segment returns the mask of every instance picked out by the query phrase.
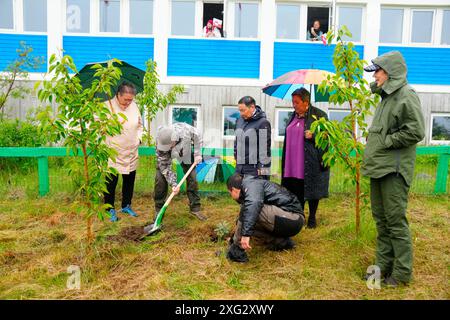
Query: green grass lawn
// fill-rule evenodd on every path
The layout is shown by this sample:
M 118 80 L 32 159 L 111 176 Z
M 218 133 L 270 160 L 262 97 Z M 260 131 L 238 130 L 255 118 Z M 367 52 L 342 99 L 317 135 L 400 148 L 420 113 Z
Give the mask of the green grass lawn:
M 255 244 L 249 254 L 250 262 L 246 264 L 230 263 L 224 256 L 225 242 L 211 242 L 209 234 L 223 220 L 233 226 L 239 207 L 227 197 L 222 196 L 202 198 L 204 213 L 210 218 L 205 222 L 199 221 L 189 215 L 186 196 L 182 195 L 176 198 L 167 211 L 163 231 L 143 242 L 112 241 L 107 237 L 118 234 L 124 227 L 144 225 L 152 213 L 153 201 L 150 193 L 137 196 L 134 200 L 134 207 L 141 215 L 137 218 L 121 216 L 119 223 L 95 221 L 96 240 L 89 250 L 85 240 L 85 220 L 77 213 L 77 204 L 70 196 L 61 194 L 40 199 L 27 199 L 21 196 L 0 200 L 0 299 L 265 299 L 449 299 L 449 250 L 449 202 L 446 196 L 411 196 L 408 211 L 414 242 L 414 280 L 410 286 L 397 289 L 369 290 L 361 278 L 368 266 L 373 263 L 376 232 L 370 214 L 364 214 L 361 234 L 356 238 L 354 228 L 352 198 L 344 195 L 334 195 L 320 203 L 318 214 L 319 228 L 302 230 L 294 239 L 297 245 L 295 249 L 287 252 L 270 252 Z M 69 275 L 66 270 L 71 264 L 81 267 L 81 290 L 67 290 L 66 283 Z

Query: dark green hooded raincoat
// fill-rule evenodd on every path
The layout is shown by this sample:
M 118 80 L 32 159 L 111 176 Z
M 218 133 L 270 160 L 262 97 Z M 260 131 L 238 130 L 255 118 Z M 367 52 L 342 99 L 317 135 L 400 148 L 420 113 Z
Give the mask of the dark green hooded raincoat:
M 374 59 L 373 63 L 378 65 L 388 73 L 389 77 L 380 89 L 375 82 L 371 83 L 372 92 L 382 95 L 382 100 L 375 113 L 369 132 L 367 143 L 364 154 L 362 173 L 372 178 L 380 178 L 392 172 L 401 174 L 409 187 L 412 182 L 416 155 L 416 144 L 424 138 L 424 121 L 419 98 L 414 89 L 409 86 L 406 79 L 407 67 L 402 55 L 397 51 L 392 51 Z

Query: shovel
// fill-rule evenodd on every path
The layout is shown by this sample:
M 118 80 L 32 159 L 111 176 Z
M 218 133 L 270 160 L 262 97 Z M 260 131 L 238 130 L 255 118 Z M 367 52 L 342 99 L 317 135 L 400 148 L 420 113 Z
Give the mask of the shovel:
M 154 223 L 144 227 L 144 235 L 140 238 L 142 239 L 146 237 L 156 233 L 157 232 L 161 229 L 161 225 L 162 219 L 168 206 L 175 195 L 176 194 L 172 191 L 171 195 L 169 197 L 166 201 L 163 206 L 158 213 L 154 222 Z M 181 186 L 195 167 L 196 167 L 197 163 L 198 162 L 194 162 L 186 173 L 178 184 L 177 187 L 181 187 Z

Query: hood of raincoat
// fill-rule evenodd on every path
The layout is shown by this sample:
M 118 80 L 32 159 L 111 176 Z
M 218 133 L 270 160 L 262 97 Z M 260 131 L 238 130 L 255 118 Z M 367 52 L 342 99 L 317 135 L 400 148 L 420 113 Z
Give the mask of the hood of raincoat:
M 388 73 L 388 80 L 380 87 L 384 92 L 389 95 L 397 90 L 407 84 L 407 68 L 403 55 L 398 51 L 392 51 L 384 54 L 372 60 L 373 63 L 378 65 Z M 376 84 L 371 86 L 373 92 L 377 92 Z

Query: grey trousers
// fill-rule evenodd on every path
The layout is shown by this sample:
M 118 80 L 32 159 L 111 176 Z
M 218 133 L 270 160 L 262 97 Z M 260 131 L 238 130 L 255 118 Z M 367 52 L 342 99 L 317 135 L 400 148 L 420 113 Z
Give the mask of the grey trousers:
M 283 210 L 278 207 L 271 205 L 264 205 L 257 220 L 252 237 L 258 238 L 264 242 L 264 244 L 270 244 L 295 235 L 291 233 L 284 235 L 279 233 L 277 229 L 277 221 L 283 220 L 285 225 L 291 225 L 294 229 L 298 229 L 297 233 L 299 232 L 304 223 L 304 218 L 301 214 L 288 212 Z M 234 244 L 240 246 L 242 226 L 242 222 L 238 220 L 236 230 L 233 237 Z
M 163 206 L 166 200 L 168 192 L 168 184 L 165 178 L 157 167 L 155 178 L 155 190 L 154 195 L 155 209 L 156 215 Z M 187 195 L 189 200 L 190 210 L 192 212 L 197 212 L 201 210 L 201 207 L 199 191 L 196 175 L 196 170 L 194 169 L 187 178 Z M 183 171 L 186 173 L 189 169 L 191 165 L 187 164 L 182 164 Z

